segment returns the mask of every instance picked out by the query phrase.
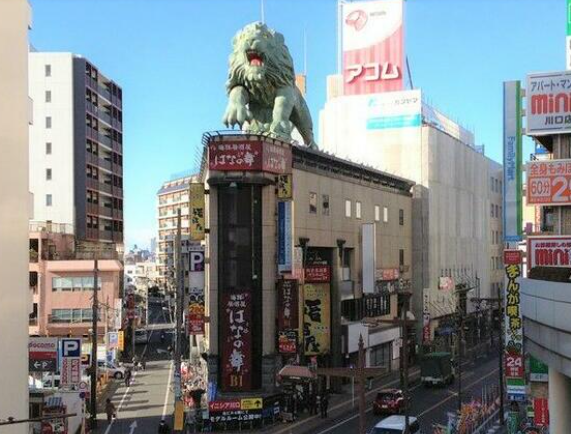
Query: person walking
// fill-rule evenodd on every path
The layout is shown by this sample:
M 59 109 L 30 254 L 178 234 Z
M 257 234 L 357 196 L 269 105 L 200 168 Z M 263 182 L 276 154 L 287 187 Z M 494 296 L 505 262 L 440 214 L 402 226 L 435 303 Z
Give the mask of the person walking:
M 125 376 L 124 379 L 125 383 L 125 387 L 129 387 L 130 385 L 132 374 L 131 369 L 129 368 L 127 368 L 125 372 Z
M 144 356 L 142 356 L 140 361 L 140 365 L 143 371 L 147 370 L 146 369 L 146 360 Z
M 317 413 L 317 399 L 315 393 L 312 392 L 309 396 L 309 404 L 308 402 L 309 408 L 309 414 L 312 415 L 316 415 Z
M 328 416 L 328 411 L 329 401 L 327 393 L 326 395 L 325 393 L 321 399 L 321 418 L 327 418 Z
M 110 398 L 107 398 L 106 401 L 105 408 L 105 412 L 107 416 L 107 422 L 111 424 L 112 419 L 116 417 L 116 409 L 115 405 L 111 402 Z

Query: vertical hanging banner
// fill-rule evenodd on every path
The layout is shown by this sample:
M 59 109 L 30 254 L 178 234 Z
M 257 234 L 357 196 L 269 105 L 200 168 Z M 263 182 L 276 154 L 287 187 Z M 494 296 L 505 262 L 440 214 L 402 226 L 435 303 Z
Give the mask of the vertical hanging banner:
M 330 349 L 330 283 L 313 283 L 303 285 L 304 295 L 303 301 L 304 307 L 303 332 L 304 342 L 304 351 L 305 355 L 316 355 L 329 353 Z
M 423 335 L 422 341 L 426 344 L 430 343 L 431 338 L 430 319 L 430 308 L 429 310 L 430 302 L 430 288 L 424 288 L 423 293 Z
M 61 346 L 61 357 L 60 384 L 63 386 L 75 386 L 79 384 L 81 380 L 82 371 L 81 360 L 81 354 L 82 338 L 66 338 L 60 340 Z
M 520 241 L 522 237 L 522 139 L 521 85 L 519 81 L 504 82 L 504 99 L 503 140 L 504 189 L 503 217 L 504 221 L 504 241 L 509 242 Z
M 292 174 L 284 174 L 278 175 L 277 190 L 277 195 L 279 200 L 288 199 L 292 199 Z
M 359 95 L 403 90 L 403 76 L 405 61 L 403 37 L 403 0 L 382 0 L 378 1 L 343 3 L 341 17 L 343 60 L 344 95 Z
M 280 201 L 278 204 L 278 271 L 281 272 L 291 271 L 292 269 L 292 201 Z
M 284 354 L 295 354 L 297 351 L 297 345 L 299 325 L 299 319 L 298 310 L 299 306 L 298 295 L 298 282 L 294 279 L 282 279 L 278 281 L 277 313 L 278 311 L 278 352 Z
M 190 248 L 188 255 L 189 261 L 189 287 L 188 328 L 188 335 L 199 335 L 204 334 L 205 322 L 205 302 L 204 298 L 205 278 L 204 274 L 205 268 L 205 257 L 204 248 L 199 246 Z
M 192 183 L 190 186 L 189 196 L 190 206 L 190 239 L 197 241 L 204 240 L 205 211 L 204 188 L 204 184 Z
M 520 401 L 525 400 L 526 392 L 524 369 L 523 340 L 523 321 L 520 303 L 520 286 L 519 279 L 521 275 L 522 252 L 518 250 L 504 250 L 504 260 L 506 276 L 505 293 L 505 351 L 504 358 L 506 377 L 506 382 L 508 399 Z
M 233 293 L 223 293 L 220 315 L 221 319 L 221 350 L 222 390 L 226 392 L 232 392 L 249 391 L 252 386 L 252 350 L 251 319 L 252 315 L 251 304 L 251 294 L 245 291 Z

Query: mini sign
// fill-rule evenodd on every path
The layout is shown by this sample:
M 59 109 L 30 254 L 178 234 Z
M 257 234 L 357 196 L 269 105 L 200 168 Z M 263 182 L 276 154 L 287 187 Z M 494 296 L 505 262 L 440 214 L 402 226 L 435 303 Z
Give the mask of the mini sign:
M 551 236 L 531 237 L 528 237 L 528 269 L 540 266 L 566 268 L 571 267 L 571 236 Z

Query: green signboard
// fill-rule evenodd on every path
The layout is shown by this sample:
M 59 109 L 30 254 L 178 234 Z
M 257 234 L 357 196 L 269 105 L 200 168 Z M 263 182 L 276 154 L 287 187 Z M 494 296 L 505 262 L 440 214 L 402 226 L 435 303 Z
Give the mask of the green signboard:
M 571 0 L 567 0 L 566 16 L 567 32 L 566 31 L 567 36 L 571 36 Z
M 530 355 L 529 363 L 530 369 L 530 381 L 541 382 L 548 382 L 548 366 L 540 360 L 537 359 Z

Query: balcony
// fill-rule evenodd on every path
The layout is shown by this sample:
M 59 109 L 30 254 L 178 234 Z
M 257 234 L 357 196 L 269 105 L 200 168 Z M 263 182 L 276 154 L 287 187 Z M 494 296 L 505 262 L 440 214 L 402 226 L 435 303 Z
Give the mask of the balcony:
M 111 115 L 103 110 L 99 110 L 97 114 L 98 118 L 108 125 L 111 126 L 112 126 L 112 120 Z
M 103 230 L 99 231 L 99 237 L 100 239 L 112 241 L 113 239 L 113 232 L 110 230 Z
M 105 146 L 106 146 L 111 149 L 112 149 L 112 138 L 104 134 L 99 134 L 98 137 L 98 141 Z
M 112 98 L 111 93 L 105 86 L 99 85 L 97 87 L 97 91 L 99 95 L 103 96 L 107 101 L 111 103 L 112 102 Z

